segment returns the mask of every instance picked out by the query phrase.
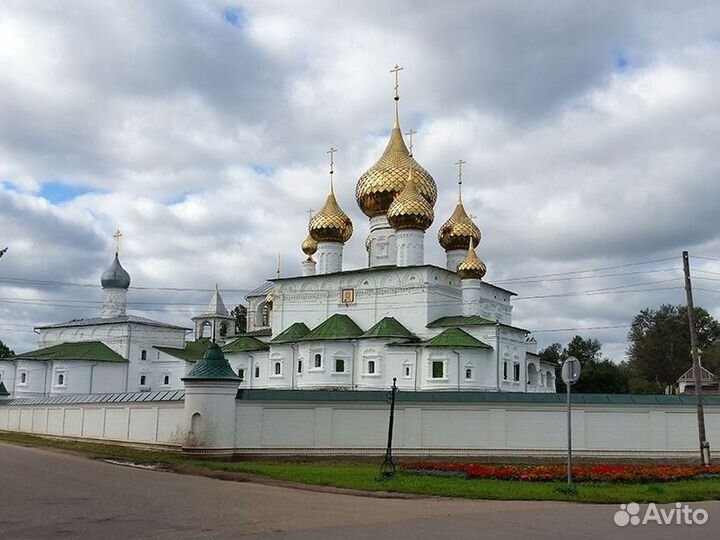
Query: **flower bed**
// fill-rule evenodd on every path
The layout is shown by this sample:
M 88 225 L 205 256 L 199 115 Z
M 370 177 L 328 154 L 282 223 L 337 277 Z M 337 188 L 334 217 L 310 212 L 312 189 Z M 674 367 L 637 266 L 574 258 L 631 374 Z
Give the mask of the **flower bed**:
M 564 465 L 542 465 L 534 466 L 457 464 L 453 463 L 418 462 L 401 465 L 403 471 L 410 474 L 440 476 L 456 476 L 472 479 L 485 479 L 516 480 L 533 482 L 548 481 L 560 481 L 566 479 L 567 469 Z M 573 466 L 573 478 L 579 482 L 621 482 L 630 483 L 663 482 L 704 478 L 720 477 L 720 466 L 705 467 L 695 466 L 651 465 L 605 465 Z

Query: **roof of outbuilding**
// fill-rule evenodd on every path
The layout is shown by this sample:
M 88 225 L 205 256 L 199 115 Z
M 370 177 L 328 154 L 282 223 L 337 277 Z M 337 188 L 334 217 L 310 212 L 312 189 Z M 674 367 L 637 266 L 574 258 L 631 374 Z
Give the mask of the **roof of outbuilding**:
M 232 369 L 219 346 L 215 343 L 211 343 L 206 350 L 203 356 L 194 366 L 190 372 L 181 380 L 186 381 L 216 380 L 241 381 Z
M 122 315 L 124 316 L 110 317 L 105 318 L 101 317 L 85 319 L 75 319 L 67 322 L 36 326 L 35 329 L 44 329 L 74 327 L 91 326 L 113 324 L 125 324 L 129 323 L 142 325 L 182 330 L 189 330 L 189 328 L 169 324 L 162 322 L 133 315 Z
M 200 338 L 199 340 L 186 342 L 185 347 L 183 348 L 164 347 L 156 346 L 156 349 L 175 357 L 190 362 L 196 362 L 201 358 L 209 346 L 212 341 L 208 338 Z
M 299 341 L 307 335 L 310 331 L 306 324 L 302 322 L 296 322 L 287 328 L 270 341 L 271 343 L 276 344 L 291 343 Z
M 422 343 L 422 347 L 453 348 L 475 348 L 492 349 L 491 346 L 481 341 L 459 328 L 449 328 L 434 337 Z
M 20 360 L 50 361 L 57 360 L 82 360 L 104 362 L 126 362 L 128 361 L 119 354 L 100 341 L 87 341 L 83 342 L 67 342 L 36 350 L 16 355 L 13 359 Z
M 254 337 L 248 336 L 242 336 L 222 347 L 222 351 L 226 353 L 239 352 L 247 352 L 268 350 L 270 345 Z
M 397 320 L 393 317 L 384 317 L 368 330 L 359 337 L 364 338 L 404 338 L 413 340 L 417 340 L 418 338 Z
M 310 331 L 302 340 L 307 341 L 338 340 L 359 338 L 363 333 L 362 329 L 347 315 L 336 313 L 319 325 Z

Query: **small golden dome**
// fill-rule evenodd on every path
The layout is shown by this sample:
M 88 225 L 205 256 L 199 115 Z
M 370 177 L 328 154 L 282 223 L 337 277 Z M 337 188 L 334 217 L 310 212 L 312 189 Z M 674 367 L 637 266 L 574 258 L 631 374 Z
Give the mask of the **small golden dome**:
M 405 186 L 409 170 L 413 171 L 415 179 L 417 190 L 432 207 L 437 199 L 437 187 L 433 178 L 410 154 L 406 146 L 396 117 L 395 123 L 387 146 L 381 158 L 361 176 L 356 186 L 356 200 L 361 209 L 368 217 L 372 217 L 386 214 L 393 201 Z
M 312 255 L 316 253 L 317 249 L 317 243 L 309 233 L 307 237 L 303 242 L 301 247 L 303 252 L 308 256 L 308 260 L 312 260 Z
M 408 177 L 402 192 L 397 196 L 388 209 L 387 214 L 388 221 L 393 228 L 402 230 L 403 229 L 425 230 L 430 227 L 434 219 L 434 212 L 432 207 L 422 195 L 418 192 L 415 181 L 413 177 L 413 170 L 409 169 Z
M 478 257 L 473 247 L 472 240 L 467 254 L 458 266 L 457 272 L 461 280 L 468 279 L 482 279 L 486 273 L 486 266 Z
M 325 204 L 321 210 L 312 217 L 309 228 L 311 238 L 317 242 L 335 242 L 344 243 L 351 237 L 353 230 L 352 222 L 339 206 L 336 200 L 332 187 Z
M 460 199 L 452 215 L 440 228 L 438 232 L 438 239 L 440 244 L 446 251 L 451 250 L 464 249 L 472 239 L 473 246 L 479 244 L 481 237 L 481 232 L 465 211 L 462 201 Z

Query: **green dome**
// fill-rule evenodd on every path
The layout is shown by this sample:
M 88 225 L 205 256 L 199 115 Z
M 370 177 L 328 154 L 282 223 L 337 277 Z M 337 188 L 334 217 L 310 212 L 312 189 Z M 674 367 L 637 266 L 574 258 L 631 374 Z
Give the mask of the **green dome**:
M 202 358 L 195 365 L 188 375 L 182 379 L 183 381 L 192 380 L 232 380 L 240 382 L 240 378 L 235 374 L 219 346 L 215 343 L 211 343 L 206 350 Z

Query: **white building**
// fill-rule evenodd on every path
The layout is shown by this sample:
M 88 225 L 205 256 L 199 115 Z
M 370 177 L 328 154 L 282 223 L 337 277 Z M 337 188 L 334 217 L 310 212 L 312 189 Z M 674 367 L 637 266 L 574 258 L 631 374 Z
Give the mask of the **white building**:
M 389 388 L 395 378 L 402 390 L 521 392 L 555 392 L 555 366 L 541 362 L 529 331 L 512 325 L 512 292 L 483 280 L 487 269 L 474 250 L 481 240 L 480 231 L 465 210 L 460 189 L 455 210 L 439 230 L 438 243 L 446 253 L 446 267 L 425 264 L 426 231 L 433 222 L 437 190 L 433 177 L 417 163 L 406 146 L 400 129 L 396 95 L 395 121 L 385 153 L 358 180 L 355 191 L 358 204 L 370 220 L 366 243 L 368 267 L 344 270 L 343 251 L 354 225 L 335 200 L 332 158 L 329 193 L 322 209 L 310 218 L 308 237 L 300 244 L 305 255 L 301 276 L 275 278 L 248 294 L 246 334 L 238 334 L 217 287 L 205 312 L 193 318 L 196 341 L 185 342 L 188 329 L 126 314 L 126 297 L 131 277 L 121 266 L 117 255 L 102 277 L 103 300 L 102 317 L 39 327 L 39 349 L 0 362 L 0 379 L 13 397 L 49 394 L 183 389 L 182 381 L 213 340 L 219 344 L 239 379 L 239 388 L 372 390 Z

